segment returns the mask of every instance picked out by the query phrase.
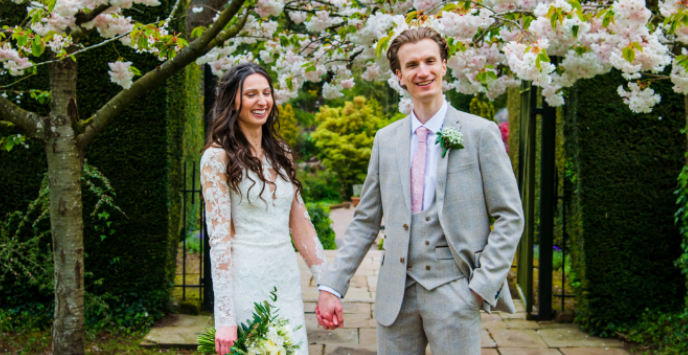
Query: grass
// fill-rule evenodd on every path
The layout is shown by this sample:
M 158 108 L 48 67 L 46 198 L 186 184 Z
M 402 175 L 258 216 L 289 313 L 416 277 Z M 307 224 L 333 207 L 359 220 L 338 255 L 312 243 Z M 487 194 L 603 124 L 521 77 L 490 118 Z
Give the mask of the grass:
M 117 334 L 103 333 L 87 336 L 85 348 L 86 354 L 139 354 L 143 355 L 152 354 L 201 354 L 191 349 L 155 348 L 145 348 L 138 346 L 145 335 L 145 331 L 140 332 L 131 334 Z M 50 354 L 51 330 L 28 330 L 16 332 L 6 332 L 0 333 L 0 353 L 7 354 L 27 355 L 30 354 L 34 355 Z

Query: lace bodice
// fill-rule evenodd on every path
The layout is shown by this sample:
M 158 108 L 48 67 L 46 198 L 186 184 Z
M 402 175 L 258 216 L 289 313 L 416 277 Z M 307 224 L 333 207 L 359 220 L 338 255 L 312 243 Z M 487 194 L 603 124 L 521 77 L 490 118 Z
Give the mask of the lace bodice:
M 270 280 L 261 280 L 260 270 L 254 273 L 249 268 L 260 268 L 254 264 L 247 264 L 245 260 L 259 258 L 263 255 L 240 256 L 233 254 L 241 250 L 244 254 L 248 250 L 265 250 L 279 248 L 290 241 L 290 234 L 296 248 L 308 264 L 315 279 L 319 281 L 326 262 L 324 251 L 312 225 L 303 201 L 292 183 L 279 177 L 266 159 L 263 163 L 264 176 L 272 182 L 266 183 L 261 195 L 262 182 L 254 172 L 245 169 L 244 175 L 238 186 L 239 191 L 232 191 L 227 182 L 226 170 L 228 159 L 224 149 L 211 147 L 204 152 L 201 161 L 201 181 L 206 210 L 206 222 L 209 234 L 211 266 L 215 299 L 215 327 L 237 325 L 234 308 L 234 280 L 235 268 L 241 268 L 241 274 L 249 273 L 259 279 L 254 282 L 270 282 Z M 234 262 L 235 259 L 242 260 L 237 266 Z M 268 262 L 281 262 L 272 259 Z M 259 247 L 250 249 L 245 247 Z

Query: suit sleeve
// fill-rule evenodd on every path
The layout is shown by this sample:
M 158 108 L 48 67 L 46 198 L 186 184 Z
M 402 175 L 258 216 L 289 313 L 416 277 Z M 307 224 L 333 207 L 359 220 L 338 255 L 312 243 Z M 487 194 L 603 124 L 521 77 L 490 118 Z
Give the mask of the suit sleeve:
M 490 123 L 480 134 L 478 153 L 478 160 L 481 172 L 484 195 L 489 215 L 495 219 L 494 224 L 480 258 L 480 266 L 474 270 L 469 285 L 471 289 L 480 295 L 490 306 L 495 307 L 501 288 L 511 266 L 515 252 L 523 230 L 523 213 L 517 184 L 498 129 L 494 123 Z
M 359 204 L 355 210 L 353 219 L 346 231 L 344 240 L 336 255 L 334 262 L 330 264 L 321 284 L 334 290 L 344 297 L 348 289 L 350 280 L 366 254 L 379 232 L 382 215 L 382 207 L 379 180 L 379 138 L 376 133 L 366 178 L 363 185 Z

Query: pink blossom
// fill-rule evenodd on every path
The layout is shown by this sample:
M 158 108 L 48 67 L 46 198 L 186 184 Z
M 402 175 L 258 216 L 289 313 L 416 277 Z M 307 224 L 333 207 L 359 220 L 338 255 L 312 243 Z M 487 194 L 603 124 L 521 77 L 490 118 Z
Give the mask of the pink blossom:
M 118 61 L 113 63 L 107 63 L 110 69 L 108 72 L 111 82 L 112 82 L 121 86 L 125 89 L 127 89 L 132 85 L 132 81 L 134 74 L 131 68 L 132 62 L 126 62 Z
M 355 79 L 352 78 L 348 79 L 342 80 L 341 84 L 344 89 L 349 89 L 353 87 L 354 85 L 354 80 Z

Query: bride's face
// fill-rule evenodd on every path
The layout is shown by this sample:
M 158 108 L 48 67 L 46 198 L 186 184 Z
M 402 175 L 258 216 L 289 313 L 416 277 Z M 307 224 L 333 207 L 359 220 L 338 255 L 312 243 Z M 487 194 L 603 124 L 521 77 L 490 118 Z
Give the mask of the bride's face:
M 263 75 L 255 73 L 246 77 L 243 83 L 243 88 L 240 96 L 236 96 L 235 107 L 241 107 L 239 114 L 239 124 L 249 128 L 256 128 L 260 127 L 267 122 L 268 117 L 273 107 L 273 98 L 271 89 L 268 81 Z

